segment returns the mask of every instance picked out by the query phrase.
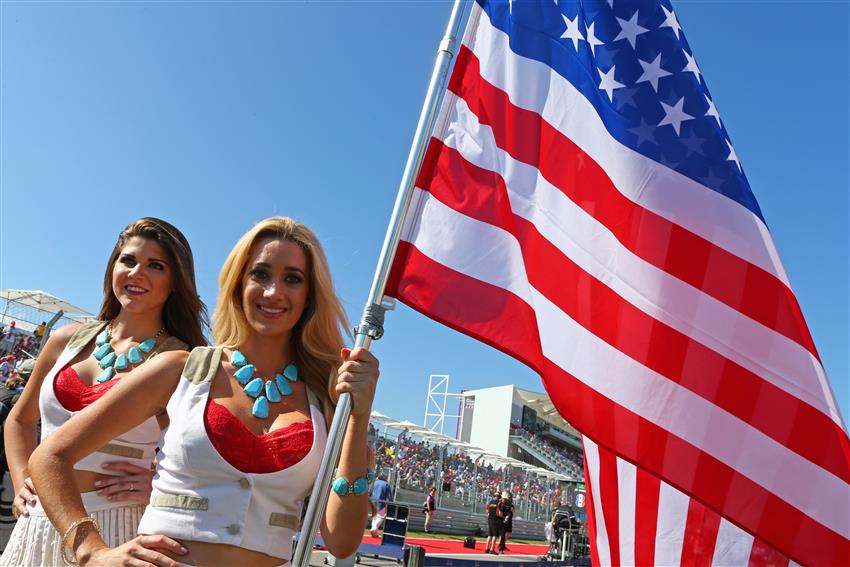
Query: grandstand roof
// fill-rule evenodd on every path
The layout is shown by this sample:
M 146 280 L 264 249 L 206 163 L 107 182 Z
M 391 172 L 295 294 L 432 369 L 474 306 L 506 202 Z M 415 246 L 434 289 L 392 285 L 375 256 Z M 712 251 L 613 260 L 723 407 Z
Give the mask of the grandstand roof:
M 558 412 L 553 403 L 547 394 L 516 388 L 516 391 L 527 405 L 536 411 L 539 418 L 550 423 L 555 426 L 560 428 L 577 437 L 582 438 L 580 432 L 562 417 Z

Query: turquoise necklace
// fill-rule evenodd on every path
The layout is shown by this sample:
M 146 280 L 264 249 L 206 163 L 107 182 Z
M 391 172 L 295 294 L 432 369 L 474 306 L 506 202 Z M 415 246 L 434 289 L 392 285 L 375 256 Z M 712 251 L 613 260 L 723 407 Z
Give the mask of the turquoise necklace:
M 263 420 L 269 416 L 269 402 L 281 402 L 282 396 L 288 396 L 292 394 L 293 390 L 290 383 L 298 380 L 298 370 L 294 363 L 288 364 L 281 373 L 276 374 L 275 380 L 266 380 L 260 377 L 254 377 L 255 366 L 249 363 L 245 355 L 238 350 L 233 350 L 231 357 L 231 363 L 238 368 L 234 373 L 234 378 L 243 386 L 243 390 L 246 394 L 255 399 L 252 409 L 252 415 Z
M 110 341 L 110 328 L 108 325 L 95 339 L 96 348 L 92 354 L 98 361 L 99 366 L 103 369 L 96 382 L 103 383 L 109 381 L 115 376 L 116 370 L 123 370 L 132 365 L 140 365 L 145 359 L 143 354 L 151 353 L 157 344 L 157 340 L 165 330 L 163 326 L 154 336 L 139 343 L 138 347 L 132 345 L 126 353 L 118 354 L 113 350 Z

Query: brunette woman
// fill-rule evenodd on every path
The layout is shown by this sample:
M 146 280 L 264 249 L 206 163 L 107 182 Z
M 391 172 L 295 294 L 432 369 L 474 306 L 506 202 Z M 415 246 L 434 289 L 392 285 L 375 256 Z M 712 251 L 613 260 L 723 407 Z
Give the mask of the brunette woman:
M 64 537 L 69 560 L 85 565 L 249 565 L 260 567 L 284 564 L 289 560 L 304 501 L 316 477 L 327 436 L 328 417 L 339 394 L 349 392 L 354 405 L 343 442 L 338 472 L 321 526 L 324 543 L 335 556 L 353 555 L 362 537 L 368 502 L 367 445 L 368 422 L 378 374 L 378 362 L 367 350 L 343 348 L 341 329 L 346 328 L 344 313 L 333 289 L 325 256 L 314 234 L 305 226 L 282 216 L 262 221 L 239 240 L 220 271 L 218 303 L 214 314 L 214 336 L 219 346 L 194 349 L 191 354 L 167 353 L 133 372 L 103 398 L 79 414 L 34 453 L 31 464 L 36 488 L 50 486 L 54 489 L 42 498 L 45 509 Z M 169 423 L 158 459 L 151 500 L 139 527 L 141 536 L 114 549 L 98 535 L 99 526 L 87 516 L 77 492 L 66 479 L 71 466 L 108 439 L 155 415 L 167 414 Z
M 73 416 L 120 383 L 131 370 L 152 364 L 152 360 L 171 352 L 205 344 L 202 328 L 206 315 L 196 290 L 192 252 L 186 239 L 173 225 L 157 218 L 142 218 L 122 230 L 109 258 L 104 277 L 104 298 L 96 321 L 62 327 L 51 336 L 41 352 L 24 392 L 5 423 L 5 446 L 15 492 L 13 507 L 19 517 L 0 561 L 0 565 L 62 565 L 60 535 L 52 526 L 29 476 L 28 461 L 37 444 L 37 425 L 40 419 L 42 442 Z M 65 472 L 64 484 L 82 503 L 84 513 L 93 516 L 103 528 L 103 537 L 112 545 L 120 545 L 136 535 L 138 524 L 151 490 L 151 468 L 164 421 L 151 418 L 105 439 Z

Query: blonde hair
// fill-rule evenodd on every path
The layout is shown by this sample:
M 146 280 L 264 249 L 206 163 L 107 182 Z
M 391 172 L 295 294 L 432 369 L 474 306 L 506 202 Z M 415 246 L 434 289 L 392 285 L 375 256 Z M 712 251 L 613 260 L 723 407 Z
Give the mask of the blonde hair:
M 341 329 L 348 329 L 346 316 L 334 289 L 327 260 L 318 239 L 308 227 L 293 219 L 279 216 L 262 220 L 241 237 L 225 260 L 219 275 L 219 295 L 213 315 L 213 335 L 216 345 L 234 349 L 245 341 L 251 331 L 242 307 L 242 278 L 249 261 L 252 247 L 258 240 L 268 237 L 295 243 L 301 247 L 307 259 L 308 297 L 304 312 L 293 330 L 291 339 L 295 361 L 299 368 L 299 374 L 310 388 L 325 404 L 325 412 L 332 411 L 337 399 L 334 389 L 336 371 L 341 362 L 340 351 L 344 344 Z

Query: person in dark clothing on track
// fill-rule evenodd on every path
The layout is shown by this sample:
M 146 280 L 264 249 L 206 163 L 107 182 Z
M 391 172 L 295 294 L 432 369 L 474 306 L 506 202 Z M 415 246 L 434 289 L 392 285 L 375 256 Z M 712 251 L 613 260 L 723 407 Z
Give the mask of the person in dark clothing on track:
M 500 533 L 499 551 L 503 553 L 509 551 L 506 545 L 506 541 L 509 539 L 512 528 L 512 522 L 514 511 L 514 507 L 511 494 L 506 491 L 502 493 L 502 500 L 499 506 L 502 517 L 502 523 Z
M 494 493 L 493 498 L 487 503 L 488 525 L 488 537 L 486 543 L 485 553 L 492 554 L 498 554 L 496 543 L 501 533 L 502 520 L 501 515 L 501 507 L 500 509 L 501 500 L 498 493 Z

